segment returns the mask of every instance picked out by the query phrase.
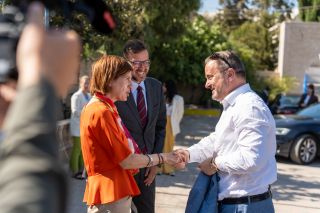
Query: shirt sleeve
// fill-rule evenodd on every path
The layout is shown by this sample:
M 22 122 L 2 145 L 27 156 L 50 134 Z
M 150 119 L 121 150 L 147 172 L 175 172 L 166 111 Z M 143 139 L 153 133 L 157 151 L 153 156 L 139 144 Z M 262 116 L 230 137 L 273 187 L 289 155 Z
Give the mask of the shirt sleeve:
M 214 143 L 216 136 L 214 131 L 213 133 L 199 141 L 198 143 L 192 146 L 187 149 L 189 151 L 190 155 L 190 163 L 195 162 L 196 162 L 200 163 L 208 158 L 212 157 L 215 154 L 214 149 Z
M 268 162 L 268 158 L 271 151 L 268 144 L 268 137 L 275 137 L 272 133 L 271 126 L 270 122 L 275 122 L 271 120 L 265 111 L 265 109 L 259 109 L 259 107 L 253 106 L 249 111 L 245 112 L 238 116 L 235 122 L 235 131 L 239 132 L 236 144 L 238 148 L 236 152 L 232 152 L 226 155 L 219 155 L 215 158 L 215 162 L 219 170 L 229 173 L 236 174 L 243 174 L 249 171 L 253 171 L 257 170 Z
M 81 96 L 78 94 L 74 94 L 73 96 L 72 94 L 71 101 L 71 110 L 74 116 L 75 117 L 80 118 L 81 113 L 83 105 L 82 107 L 81 102 Z

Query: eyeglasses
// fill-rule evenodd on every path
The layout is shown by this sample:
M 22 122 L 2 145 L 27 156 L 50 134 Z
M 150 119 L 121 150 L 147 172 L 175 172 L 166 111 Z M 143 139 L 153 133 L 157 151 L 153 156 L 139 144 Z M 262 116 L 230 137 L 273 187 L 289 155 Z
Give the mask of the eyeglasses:
M 226 63 L 229 67 L 229 68 L 233 68 L 233 66 L 231 66 L 231 65 L 225 57 L 224 55 L 217 53 L 213 53 L 210 57 L 210 59 L 214 60 L 217 59 L 221 60 Z
M 144 66 L 145 67 L 149 67 L 151 63 L 150 60 L 147 60 L 143 61 L 128 61 L 133 65 L 131 66 L 137 67 Z

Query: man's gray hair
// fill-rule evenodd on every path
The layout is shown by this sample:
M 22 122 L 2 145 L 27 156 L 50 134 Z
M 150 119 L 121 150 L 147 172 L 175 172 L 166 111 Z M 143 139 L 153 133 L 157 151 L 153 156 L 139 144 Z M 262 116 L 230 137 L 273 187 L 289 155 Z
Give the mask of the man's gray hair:
M 221 70 L 221 71 L 230 68 L 234 69 L 236 73 L 245 77 L 245 68 L 242 62 L 235 52 L 233 51 L 228 50 L 226 51 L 222 51 L 216 52 L 211 55 L 205 59 L 205 65 L 211 61 L 217 61 L 218 65 Z

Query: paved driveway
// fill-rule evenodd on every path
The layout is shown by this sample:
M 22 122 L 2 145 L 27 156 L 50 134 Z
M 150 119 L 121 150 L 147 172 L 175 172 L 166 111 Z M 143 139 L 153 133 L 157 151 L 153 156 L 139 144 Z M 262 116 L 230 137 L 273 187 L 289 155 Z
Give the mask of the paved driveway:
M 273 199 L 275 206 L 276 212 L 285 213 L 316 213 L 320 212 L 320 160 L 308 166 L 302 166 L 296 165 L 285 159 L 282 158 L 278 160 L 278 181 L 272 186 L 273 192 Z M 163 175 L 157 176 L 156 213 L 183 213 L 185 208 L 189 192 L 198 172 L 196 164 L 189 164 L 187 168 L 181 171 L 177 171 L 174 177 Z M 186 116 L 182 122 L 182 132 L 178 136 L 176 140 L 176 148 L 182 147 L 186 148 L 197 142 L 203 137 L 210 133 L 217 122 L 217 118 L 201 116 Z M 86 182 L 72 179 L 70 183 L 70 197 L 68 211 L 70 213 L 75 213 L 86 212 L 85 206 L 81 201 L 83 195 L 84 183 Z
M 288 160 L 283 158 L 277 158 L 278 174 L 278 181 L 272 186 L 274 203 L 276 212 L 305 213 L 313 213 L 320 212 L 320 159 L 308 166 L 302 166 L 294 164 Z M 163 175 L 157 177 L 157 182 L 156 213 L 179 213 L 184 211 L 186 205 L 187 197 L 198 172 L 196 164 L 190 164 L 185 170 L 176 172 L 176 176 L 172 177 Z M 213 129 L 218 119 L 213 117 L 193 116 L 188 116 L 183 119 L 182 124 L 182 131 L 176 140 L 176 148 L 183 147 L 188 147 L 197 142 L 203 137 L 208 135 Z

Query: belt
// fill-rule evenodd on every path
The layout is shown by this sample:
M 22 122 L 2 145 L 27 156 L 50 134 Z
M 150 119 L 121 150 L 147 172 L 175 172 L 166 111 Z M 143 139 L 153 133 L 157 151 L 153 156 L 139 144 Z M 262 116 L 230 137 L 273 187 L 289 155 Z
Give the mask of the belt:
M 264 200 L 269 198 L 272 197 L 272 194 L 270 190 L 267 191 L 267 192 L 260 194 L 251 196 L 247 196 L 236 198 L 225 198 L 222 200 L 217 202 L 220 204 L 242 204 L 256 202 Z

